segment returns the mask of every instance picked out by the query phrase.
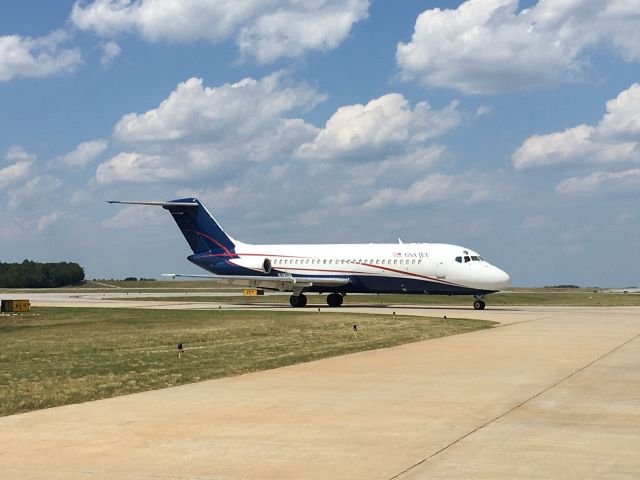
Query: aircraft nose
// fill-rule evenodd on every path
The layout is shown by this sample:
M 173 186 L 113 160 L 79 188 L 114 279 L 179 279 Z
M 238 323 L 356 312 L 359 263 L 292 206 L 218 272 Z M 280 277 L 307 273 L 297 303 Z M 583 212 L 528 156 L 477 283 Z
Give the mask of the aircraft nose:
M 510 276 L 505 272 L 497 267 L 493 267 L 492 278 L 492 282 L 495 286 L 497 290 L 502 290 L 508 288 L 510 285 Z
M 481 282 L 482 288 L 486 290 L 497 291 L 503 290 L 509 287 L 510 283 L 510 276 L 505 272 L 499 268 L 489 264 L 485 266 Z

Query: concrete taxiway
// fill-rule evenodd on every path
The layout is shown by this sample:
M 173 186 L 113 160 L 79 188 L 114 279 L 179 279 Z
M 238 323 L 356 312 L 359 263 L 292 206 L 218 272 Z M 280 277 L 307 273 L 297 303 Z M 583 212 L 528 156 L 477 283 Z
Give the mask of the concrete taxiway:
M 566 478 L 638 478 L 640 471 L 640 307 L 600 308 L 549 307 L 498 308 L 479 312 L 458 307 L 443 309 L 393 306 L 395 311 L 498 320 L 501 327 L 375 351 L 364 352 L 258 373 L 0 418 L 0 472 L 3 476 L 30 479 L 311 479 Z M 364 307 L 348 307 L 350 311 L 369 310 Z M 145 307 L 167 308 L 171 305 L 149 305 Z

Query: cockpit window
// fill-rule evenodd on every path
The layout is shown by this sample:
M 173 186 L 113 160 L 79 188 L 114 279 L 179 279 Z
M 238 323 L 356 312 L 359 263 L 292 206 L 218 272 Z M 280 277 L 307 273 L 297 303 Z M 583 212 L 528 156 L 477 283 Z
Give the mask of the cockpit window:
M 460 256 L 456 257 L 455 256 L 455 261 L 459 263 L 462 263 L 462 257 Z
M 464 256 L 464 259 L 465 263 L 470 262 L 468 261 L 472 261 L 471 260 L 470 256 Z
M 476 256 L 472 256 L 471 259 L 474 261 L 480 261 L 480 257 Z

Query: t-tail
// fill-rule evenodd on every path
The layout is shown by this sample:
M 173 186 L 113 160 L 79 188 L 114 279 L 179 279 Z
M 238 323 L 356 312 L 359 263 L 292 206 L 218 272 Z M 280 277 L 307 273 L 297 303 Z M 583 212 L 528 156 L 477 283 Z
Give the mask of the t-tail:
M 209 252 L 214 256 L 227 257 L 235 257 L 235 246 L 237 242 L 228 236 L 206 209 L 196 198 L 186 198 L 163 202 L 115 201 L 109 201 L 109 203 L 152 205 L 160 206 L 169 211 L 183 234 L 194 254 Z

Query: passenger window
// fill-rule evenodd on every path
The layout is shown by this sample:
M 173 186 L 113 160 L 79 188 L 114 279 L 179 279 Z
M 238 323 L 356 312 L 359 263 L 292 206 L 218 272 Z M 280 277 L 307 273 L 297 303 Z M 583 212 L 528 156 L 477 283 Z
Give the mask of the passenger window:
M 412 261 L 412 264 L 416 264 L 416 260 L 414 258 Z
M 418 262 L 418 264 L 421 264 L 421 261 L 423 260 L 419 259 Z
M 460 256 L 456 257 L 455 256 L 455 261 L 459 263 L 462 263 L 462 257 Z
M 396 265 L 398 261 L 396 260 L 394 260 L 394 265 Z

